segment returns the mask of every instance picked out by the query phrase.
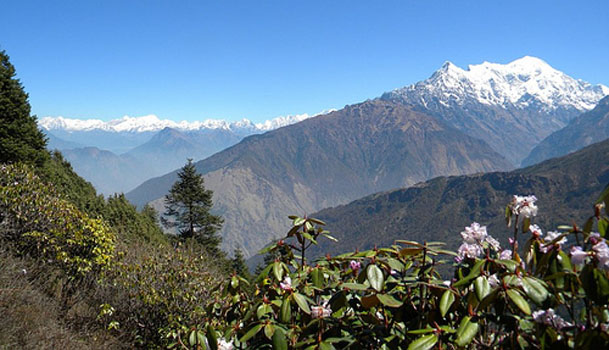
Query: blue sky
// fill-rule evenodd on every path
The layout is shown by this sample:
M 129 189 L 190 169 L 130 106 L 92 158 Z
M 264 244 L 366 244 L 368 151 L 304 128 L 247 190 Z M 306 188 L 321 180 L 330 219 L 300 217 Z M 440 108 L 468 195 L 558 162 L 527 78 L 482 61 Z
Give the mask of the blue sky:
M 111 119 L 126 115 L 137 116 L 149 114 L 176 120 L 201 120 L 209 118 L 265 120 L 281 115 L 319 112 L 376 97 L 383 92 L 425 79 L 447 59 L 461 67 L 486 61 L 504 63 L 525 55 L 537 56 L 570 75 L 594 83 L 609 84 L 609 1 L 604 1 L 320 1 L 143 1 L 49 1 L 3 0 L 0 24 L 0 49 L 6 50 L 30 96 L 33 112 L 40 117 L 61 115 L 65 117 Z

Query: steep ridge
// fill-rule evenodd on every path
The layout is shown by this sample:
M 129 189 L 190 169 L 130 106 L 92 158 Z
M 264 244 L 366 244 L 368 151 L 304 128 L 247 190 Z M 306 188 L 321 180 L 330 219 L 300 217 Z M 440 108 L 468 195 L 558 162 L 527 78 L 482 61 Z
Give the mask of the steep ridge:
M 369 193 L 406 186 L 439 175 L 474 173 L 509 168 L 510 164 L 484 142 L 467 136 L 432 117 L 412 110 L 402 104 L 378 100 L 358 104 L 260 135 L 247 137 L 238 144 L 197 163 L 197 170 L 205 175 L 206 186 L 214 191 L 215 211 L 226 219 L 223 233 L 225 250 L 240 246 L 249 256 L 271 239 L 281 235 L 288 226 L 287 215 L 309 213 L 324 207 L 344 203 Z M 155 206 L 162 210 L 162 198 L 177 177 L 175 172 L 150 180 L 126 195 L 130 200 L 139 205 L 155 200 Z
M 609 93 L 609 88 L 602 85 L 593 85 L 573 78 L 553 68 L 541 59 L 526 56 L 505 65 L 487 62 L 477 65 L 471 65 L 465 70 L 447 62 L 427 80 L 383 94 L 381 99 L 396 101 L 412 105 L 418 110 L 427 112 L 469 135 L 486 141 L 493 149 L 502 154 L 515 165 L 520 164 L 535 145 L 551 133 L 562 128 L 574 117 L 593 108 L 601 98 Z
M 532 150 L 528 157 L 523 160 L 522 165 L 525 166 L 531 165 L 550 158 L 561 156 L 578 150 L 593 143 L 599 142 L 609 138 L 609 95 L 600 101 L 594 109 L 575 118 L 565 127 L 553 133 L 547 137 Z
M 558 224 L 572 224 L 572 220 L 581 225 L 593 213 L 592 205 L 609 181 L 609 139 L 566 156 L 549 160 L 534 166 L 509 172 L 496 172 L 484 174 L 450 177 L 441 177 L 407 188 L 372 195 L 341 206 L 326 209 L 311 215 L 326 221 L 328 230 L 340 241 L 336 244 L 325 241 L 314 247 L 313 255 L 335 254 L 360 249 L 390 245 L 397 239 L 447 242 L 450 248 L 456 248 L 461 242 L 459 232 L 474 221 L 488 226 L 489 233 L 498 238 L 504 246 L 512 230 L 505 228 L 504 215 L 505 207 L 514 194 L 535 194 L 538 199 L 539 215 L 533 220 L 545 230 L 555 230 Z

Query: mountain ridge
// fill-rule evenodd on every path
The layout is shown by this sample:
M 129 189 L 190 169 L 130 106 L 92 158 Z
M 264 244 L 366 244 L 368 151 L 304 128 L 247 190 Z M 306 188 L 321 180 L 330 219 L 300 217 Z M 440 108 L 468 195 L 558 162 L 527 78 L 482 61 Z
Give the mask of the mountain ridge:
M 377 100 L 371 100 L 269 132 L 244 138 L 241 142 L 195 164 L 198 172 L 204 174 L 206 187 L 214 191 L 214 211 L 225 218 L 225 226 L 222 232 L 225 244 L 224 248 L 229 251 L 238 246 L 249 256 L 269 240 L 283 233 L 288 226 L 286 215 L 309 213 L 336 203 L 344 203 L 368 193 L 406 186 L 439 174 L 459 174 L 510 168 L 510 164 L 481 140 L 472 138 L 426 114 L 414 111 L 403 104 Z M 176 178 L 176 172 L 163 176 L 146 182 L 126 195 L 130 200 L 140 206 L 150 201 L 162 212 L 163 197 Z

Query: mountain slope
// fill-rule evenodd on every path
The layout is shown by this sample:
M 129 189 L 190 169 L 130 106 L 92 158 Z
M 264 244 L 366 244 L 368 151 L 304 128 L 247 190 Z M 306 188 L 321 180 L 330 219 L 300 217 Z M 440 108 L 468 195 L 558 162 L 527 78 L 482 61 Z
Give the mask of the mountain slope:
M 481 141 L 467 136 L 432 117 L 412 110 L 403 105 L 385 101 L 376 100 L 353 105 L 340 110 L 260 135 L 250 136 L 239 143 L 196 164 L 197 170 L 205 175 L 206 186 L 214 191 L 215 211 L 226 219 L 223 231 L 225 249 L 241 246 L 249 256 L 271 239 L 282 234 L 289 224 L 285 217 L 290 214 L 302 214 L 355 199 L 369 193 L 406 186 L 442 174 L 461 174 L 509 168 L 510 164 Z M 128 199 L 139 205 L 154 200 L 157 208 L 162 209 L 162 198 L 176 178 L 176 172 L 150 180 L 127 194 Z
M 466 71 L 449 62 L 446 63 L 428 79 L 406 87 L 383 94 L 381 99 L 396 101 L 412 105 L 418 110 L 427 112 L 469 135 L 479 138 L 485 141 L 514 164 L 519 164 L 536 144 L 551 133 L 563 127 L 574 117 L 593 108 L 601 98 L 609 93 L 609 88 L 602 85 L 594 85 L 574 79 L 552 67 L 540 59 L 526 56 L 505 65 L 485 62 L 479 65 L 470 65 Z
M 565 127 L 553 133 L 547 137 L 532 150 L 528 157 L 523 160 L 522 165 L 525 166 L 531 165 L 550 158 L 561 156 L 580 149 L 593 143 L 599 142 L 609 138 L 609 96 L 605 96 L 594 109 L 575 118 Z
M 189 131 L 185 131 L 169 128 L 165 128 L 155 135 L 147 142 L 127 152 L 126 155 L 136 158 L 141 162 L 145 163 L 155 170 L 151 176 L 157 176 L 168 172 L 178 168 L 184 165 L 189 157 L 198 161 L 239 142 L 243 138 L 228 130 L 219 128 L 217 129 L 205 129 Z
M 504 209 L 513 194 L 535 194 L 538 199 L 539 215 L 533 220 L 545 230 L 555 230 L 558 224 L 572 224 L 572 219 L 580 224 L 593 213 L 592 205 L 609 181 L 609 139 L 562 158 L 552 159 L 531 167 L 510 172 L 499 172 L 477 175 L 450 177 L 441 177 L 404 189 L 375 194 L 338 207 L 325 209 L 312 215 L 325 221 L 328 229 L 340 241 L 336 244 L 326 241 L 314 249 L 313 254 L 318 256 L 328 253 L 334 254 L 352 250 L 370 248 L 377 244 L 381 246 L 392 244 L 395 239 L 404 239 L 420 241 L 447 241 L 449 248 L 456 248 L 461 242 L 459 232 L 474 221 L 487 226 L 490 234 L 500 239 L 503 246 L 512 232 L 504 224 Z

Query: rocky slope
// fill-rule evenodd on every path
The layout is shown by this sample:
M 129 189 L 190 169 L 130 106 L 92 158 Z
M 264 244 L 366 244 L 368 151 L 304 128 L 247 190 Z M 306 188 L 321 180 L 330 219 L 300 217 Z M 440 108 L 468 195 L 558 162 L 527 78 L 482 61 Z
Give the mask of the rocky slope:
M 593 204 L 609 181 L 609 140 L 590 146 L 573 154 L 549 160 L 534 166 L 509 172 L 496 172 L 484 174 L 450 177 L 441 177 L 407 188 L 372 195 L 341 206 L 326 209 L 311 215 L 325 221 L 329 230 L 340 241 L 335 244 L 326 240 L 314 249 L 313 255 L 335 254 L 353 250 L 370 248 L 375 245 L 388 246 L 398 239 L 447 242 L 450 248 L 456 248 L 462 242 L 458 233 L 475 221 L 488 226 L 489 233 L 505 244 L 512 231 L 505 227 L 504 210 L 512 195 L 519 194 L 523 195 L 534 194 L 538 199 L 539 215 L 533 220 L 545 230 L 555 230 L 559 224 L 573 224 L 572 220 L 581 225 L 593 212 Z
M 224 248 L 229 250 L 240 245 L 248 256 L 254 253 L 268 241 L 282 234 L 288 226 L 287 215 L 309 213 L 328 206 L 344 203 L 367 194 L 389 189 L 403 187 L 439 175 L 474 173 L 509 168 L 510 164 L 484 142 L 467 136 L 432 117 L 408 108 L 402 104 L 387 101 L 373 100 L 352 106 L 263 134 L 248 137 L 236 145 L 197 163 L 197 170 L 205 175 L 206 186 L 214 191 L 215 212 L 224 216 L 225 224 L 223 231 Z M 152 201 L 161 209 L 163 197 L 177 177 L 174 172 L 161 177 L 150 180 L 126 195 L 130 200 L 139 205 Z
M 575 118 L 565 127 L 553 133 L 547 137 L 532 150 L 528 157 L 523 160 L 522 165 L 526 166 L 534 164 L 550 158 L 561 156 L 578 150 L 593 143 L 599 142 L 609 138 L 609 96 L 607 96 L 592 110 Z

